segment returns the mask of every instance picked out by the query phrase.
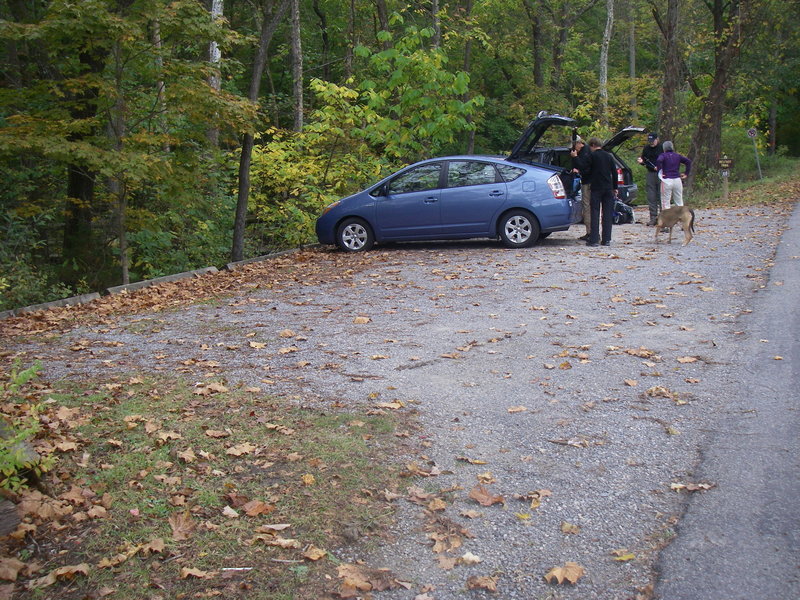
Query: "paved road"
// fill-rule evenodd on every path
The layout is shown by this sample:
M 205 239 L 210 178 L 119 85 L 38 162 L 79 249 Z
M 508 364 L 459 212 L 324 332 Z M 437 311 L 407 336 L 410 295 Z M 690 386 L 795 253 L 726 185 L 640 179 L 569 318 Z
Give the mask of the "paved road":
M 280 274 L 253 275 L 235 298 L 219 303 L 198 303 L 173 312 L 131 315 L 71 331 L 55 339 L 28 339 L 18 351 L 43 361 L 46 379 L 106 377 L 109 372 L 171 372 L 201 381 L 211 368 L 229 383 L 263 387 L 268 373 L 268 392 L 316 409 L 369 408 L 377 399 L 400 400 L 420 425 L 409 434 L 409 456 L 387 458 L 429 473 L 407 480 L 445 503 L 444 510 L 427 510 L 401 488 L 394 527 L 381 537 L 366 532 L 362 544 L 330 550 L 342 561 L 362 560 L 369 566 L 389 569 L 410 586 L 376 594 L 377 600 L 411 600 L 427 591 L 435 600 L 488 599 L 624 600 L 657 596 L 665 600 L 798 599 L 798 520 L 792 513 L 797 496 L 797 318 L 800 212 L 787 204 L 744 209 L 698 211 L 697 236 L 689 246 L 653 244 L 653 230 L 640 224 L 615 228 L 612 248 L 588 248 L 577 240 L 581 230 L 555 234 L 533 249 L 509 252 L 490 242 L 394 245 L 359 257 L 321 250 L 306 252 Z M 586 569 L 576 586 L 547 584 L 543 575 L 571 561 Z M 481 507 L 469 494 L 481 480 L 506 502 Z M 499 591 L 467 590 L 469 577 L 492 577 Z M 675 492 L 672 485 L 714 481 L 718 486 L 706 492 Z M 279 332 L 287 328 L 298 333 L 291 354 Z M 454 565 L 467 550 L 482 562 Z M 314 279 L 308 274 L 313 264 L 328 276 Z M 773 255 L 781 229 L 787 232 Z
M 756 297 L 752 313 L 743 319 L 747 337 L 737 348 L 739 368 L 734 380 L 738 393 L 730 394 L 727 409 L 722 413 L 702 448 L 703 458 L 697 470 L 699 478 L 715 482 L 718 487 L 693 499 L 678 529 L 678 537 L 662 554 L 660 562 L 661 575 L 656 589 L 658 597 L 668 600 L 786 600 L 800 597 L 800 456 L 797 451 L 800 439 L 800 213 L 800 206 L 794 212 L 778 248 L 768 285 Z

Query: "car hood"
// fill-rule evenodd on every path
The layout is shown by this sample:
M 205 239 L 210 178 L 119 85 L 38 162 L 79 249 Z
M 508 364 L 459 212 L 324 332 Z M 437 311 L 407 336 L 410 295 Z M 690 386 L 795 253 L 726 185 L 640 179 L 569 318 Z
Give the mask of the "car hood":
M 577 135 L 577 122 L 571 118 L 555 114 L 550 115 L 543 110 L 529 125 L 515 144 L 507 160 L 514 160 L 529 153 L 535 147 L 537 142 L 548 128 L 554 126 L 571 127 L 574 129 L 573 136 Z
M 606 141 L 603 146 L 603 149 L 613 152 L 614 149 L 635 136 L 645 133 L 646 129 L 642 127 L 636 127 L 630 126 L 623 129 Z

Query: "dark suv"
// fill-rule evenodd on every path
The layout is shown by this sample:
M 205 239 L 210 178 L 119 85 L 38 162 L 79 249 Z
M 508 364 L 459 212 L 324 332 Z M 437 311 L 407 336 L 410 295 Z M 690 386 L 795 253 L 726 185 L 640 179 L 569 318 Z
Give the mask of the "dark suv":
M 577 133 L 577 122 L 571 118 L 542 111 L 530 124 L 514 146 L 508 160 L 534 164 L 547 164 L 561 167 L 571 171 L 572 161 L 570 151 Z M 603 148 L 612 154 L 617 166 L 619 199 L 629 205 L 637 198 L 638 186 L 633 180 L 633 174 L 625 162 L 615 153 L 615 149 L 632 137 L 645 133 L 645 128 L 628 126 L 604 142 Z

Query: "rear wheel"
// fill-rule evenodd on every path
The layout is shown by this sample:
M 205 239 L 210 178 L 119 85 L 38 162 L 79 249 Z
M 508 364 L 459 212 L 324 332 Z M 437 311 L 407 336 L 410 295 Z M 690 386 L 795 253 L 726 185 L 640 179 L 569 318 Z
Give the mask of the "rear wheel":
M 540 229 L 538 222 L 534 216 L 527 211 L 520 209 L 516 209 L 508 212 L 501 218 L 499 226 L 499 234 L 502 241 L 505 246 L 511 248 L 521 248 L 530 246 L 539 239 Z
M 347 252 L 351 252 L 368 251 L 374 246 L 374 235 L 369 225 L 361 219 L 355 218 L 350 218 L 342 222 L 337 231 L 336 241 L 339 248 Z

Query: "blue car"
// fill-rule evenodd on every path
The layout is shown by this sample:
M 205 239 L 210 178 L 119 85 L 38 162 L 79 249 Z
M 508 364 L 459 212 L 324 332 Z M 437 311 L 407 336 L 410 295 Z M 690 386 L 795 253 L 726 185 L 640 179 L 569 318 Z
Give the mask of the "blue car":
M 362 191 L 327 206 L 316 222 L 316 233 L 320 244 L 335 245 L 347 252 L 365 251 L 382 242 L 484 238 L 500 239 L 508 248 L 525 248 L 554 231 L 564 231 L 581 219 L 579 185 L 569 168 L 531 161 L 537 142 L 551 124 L 568 125 L 574 120 L 556 115 L 540 115 L 528 128 L 508 158 L 470 155 L 435 158 L 412 164 Z

